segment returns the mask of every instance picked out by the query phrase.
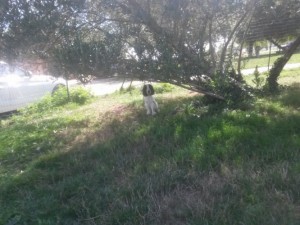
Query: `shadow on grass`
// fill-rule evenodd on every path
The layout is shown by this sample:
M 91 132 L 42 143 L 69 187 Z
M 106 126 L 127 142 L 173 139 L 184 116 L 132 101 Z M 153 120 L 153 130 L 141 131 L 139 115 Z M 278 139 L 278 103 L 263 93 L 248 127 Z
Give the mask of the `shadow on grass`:
M 146 116 L 143 108 L 134 104 L 127 108 L 120 108 L 107 115 L 108 121 L 101 128 L 87 134 L 83 140 L 73 144 L 71 149 L 64 151 L 66 147 L 65 137 L 55 136 L 55 142 L 62 142 L 61 149 L 41 155 L 37 155 L 30 163 L 30 159 L 23 161 L 30 164 L 23 173 L 5 180 L 1 185 L 0 190 L 3 194 L 1 198 L 0 222 L 5 224 L 14 219 L 21 224 L 102 224 L 241 224 L 293 224 L 297 217 L 292 212 L 299 202 L 299 194 L 297 188 L 300 182 L 296 178 L 299 158 L 300 134 L 300 115 L 288 115 L 283 118 L 271 118 L 251 112 L 219 112 L 214 109 L 214 114 L 205 113 L 197 116 L 184 110 L 173 110 L 189 99 L 170 101 L 160 99 L 161 112 L 153 117 Z M 277 168 L 283 162 L 287 162 L 286 166 L 290 181 L 279 172 L 269 168 Z M 295 202 L 277 196 L 276 190 L 289 195 Z M 86 123 L 82 122 L 75 127 L 80 129 Z M 124 112 L 130 109 L 130 113 Z
M 300 108 L 300 83 L 294 83 L 293 85 L 285 90 L 279 100 L 280 100 L 281 103 L 286 106 L 292 107 L 299 110 Z
M 1 169 L 5 170 L 5 174 L 12 175 L 17 174 L 25 170 L 28 165 L 29 164 L 37 159 L 41 156 L 55 151 L 59 151 L 63 148 L 68 148 L 68 143 L 72 143 L 75 137 L 81 133 L 81 129 L 87 126 L 88 119 L 82 119 L 76 120 L 65 118 L 58 118 L 43 119 L 39 121 L 13 121 L 11 125 L 2 133 L 0 143 Z M 67 136 L 63 134 L 67 132 Z

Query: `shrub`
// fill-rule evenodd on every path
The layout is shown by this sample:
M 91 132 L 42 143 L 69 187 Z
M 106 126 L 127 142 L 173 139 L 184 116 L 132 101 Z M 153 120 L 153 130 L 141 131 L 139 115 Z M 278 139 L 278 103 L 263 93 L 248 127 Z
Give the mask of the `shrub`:
M 219 95 L 224 97 L 226 103 L 229 108 L 239 108 L 249 104 L 253 99 L 253 96 L 251 88 L 242 82 L 239 82 L 231 77 L 228 71 L 227 74 L 217 73 L 214 78 L 212 85 L 213 92 L 218 93 Z M 207 98 L 206 96 L 206 101 L 208 104 L 211 103 L 219 103 L 220 101 L 212 98 L 208 96 Z
M 256 66 L 254 73 L 254 79 L 252 80 L 253 82 L 256 86 L 256 88 L 261 88 L 264 82 L 264 78 L 263 78 L 258 70 L 258 66 Z
M 168 92 L 171 92 L 174 88 L 174 86 L 170 84 L 166 83 L 162 83 L 158 84 L 155 84 L 154 86 L 155 92 L 156 94 L 160 94 Z
M 45 111 L 56 107 L 60 107 L 70 103 L 74 103 L 80 105 L 82 105 L 88 102 L 92 97 L 91 93 L 84 88 L 82 87 L 76 87 L 69 89 L 69 94 L 66 87 L 59 87 L 53 94 L 49 94 L 45 96 L 39 101 L 21 110 L 22 113 L 40 112 Z
M 78 87 L 70 90 L 70 98 L 71 102 L 81 105 L 85 104 L 86 103 L 92 98 L 92 94 L 84 88 L 82 87 Z
M 84 88 L 80 86 L 78 87 L 77 87 L 69 89 L 69 94 L 66 87 L 62 87 L 53 93 L 52 98 L 52 102 L 53 106 L 61 106 L 66 104 L 70 102 L 81 105 L 86 103 L 92 97 L 91 93 Z
M 69 102 L 69 98 L 67 88 L 63 87 L 58 88 L 53 94 L 52 93 L 51 100 L 52 106 L 61 106 L 67 104 Z

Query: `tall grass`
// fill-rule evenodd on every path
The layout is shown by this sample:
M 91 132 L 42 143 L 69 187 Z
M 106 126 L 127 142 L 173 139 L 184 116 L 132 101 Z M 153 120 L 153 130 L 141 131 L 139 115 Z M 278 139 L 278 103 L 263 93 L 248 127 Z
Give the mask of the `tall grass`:
M 260 224 L 269 225 L 298 224 L 300 217 L 299 173 L 300 169 L 300 116 L 299 111 L 300 101 L 297 97 L 298 89 L 287 89 L 281 96 L 257 99 L 253 107 L 245 111 L 236 110 L 201 104 L 201 96 L 175 88 L 155 95 L 162 111 L 156 116 L 146 116 L 141 97 L 137 90 L 103 97 L 81 107 L 68 106 L 44 114 L 18 115 L 1 121 L 0 140 L 0 224 L 191 224 Z

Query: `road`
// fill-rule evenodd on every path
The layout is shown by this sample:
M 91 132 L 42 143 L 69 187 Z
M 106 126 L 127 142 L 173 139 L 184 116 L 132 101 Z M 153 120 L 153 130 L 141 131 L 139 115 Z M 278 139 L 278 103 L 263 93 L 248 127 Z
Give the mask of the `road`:
M 112 78 L 107 78 L 103 79 L 96 79 L 87 84 L 83 85 L 86 88 L 91 91 L 92 94 L 96 96 L 107 95 L 105 94 L 110 94 L 118 90 L 122 87 L 123 80 L 122 79 Z M 135 87 L 139 87 L 141 86 L 143 82 L 141 81 L 133 81 L 131 85 Z M 82 85 L 81 83 L 75 80 L 70 80 L 72 81 L 69 81 L 70 86 Z M 130 86 L 130 80 L 126 80 L 123 85 L 123 88 L 126 88 Z

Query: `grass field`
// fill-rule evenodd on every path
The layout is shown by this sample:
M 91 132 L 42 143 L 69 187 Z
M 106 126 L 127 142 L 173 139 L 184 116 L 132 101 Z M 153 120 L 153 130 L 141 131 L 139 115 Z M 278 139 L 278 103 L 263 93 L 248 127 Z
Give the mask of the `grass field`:
M 258 99 L 245 111 L 230 109 L 215 105 L 205 106 L 200 103 L 201 96 L 169 85 L 156 86 L 159 93 L 156 96 L 161 109 L 160 113 L 154 117 L 146 116 L 139 91 L 135 91 L 101 97 L 83 106 L 71 104 L 45 110 L 28 110 L 18 115 L 0 121 L 0 224 L 8 225 L 15 224 L 63 224 L 67 225 L 82 224 L 90 225 L 99 224 L 150 224 L 175 225 L 179 224 L 258 225 L 298 225 L 300 220 L 300 95 L 299 86 L 295 85 L 278 96 Z
M 264 55 L 257 58 L 247 58 L 243 60 L 242 61 L 242 69 L 244 69 L 255 68 L 256 66 L 261 67 L 267 67 L 269 62 L 269 56 L 265 55 Z M 300 63 L 300 53 L 295 53 L 288 62 L 289 64 L 296 63 Z M 276 59 L 282 55 L 272 55 L 270 58 L 270 68 L 271 68 Z
M 286 86 L 290 86 L 288 85 L 297 83 L 300 84 L 300 68 L 295 68 L 297 69 L 283 70 L 278 79 L 278 83 L 281 85 Z M 253 82 L 254 78 L 254 75 L 248 75 L 244 76 L 244 78 L 247 83 L 252 86 L 255 86 L 255 83 Z M 263 79 L 264 83 L 263 81 L 262 86 L 265 82 L 268 74 L 266 72 L 264 73 L 260 73 L 260 75 Z

